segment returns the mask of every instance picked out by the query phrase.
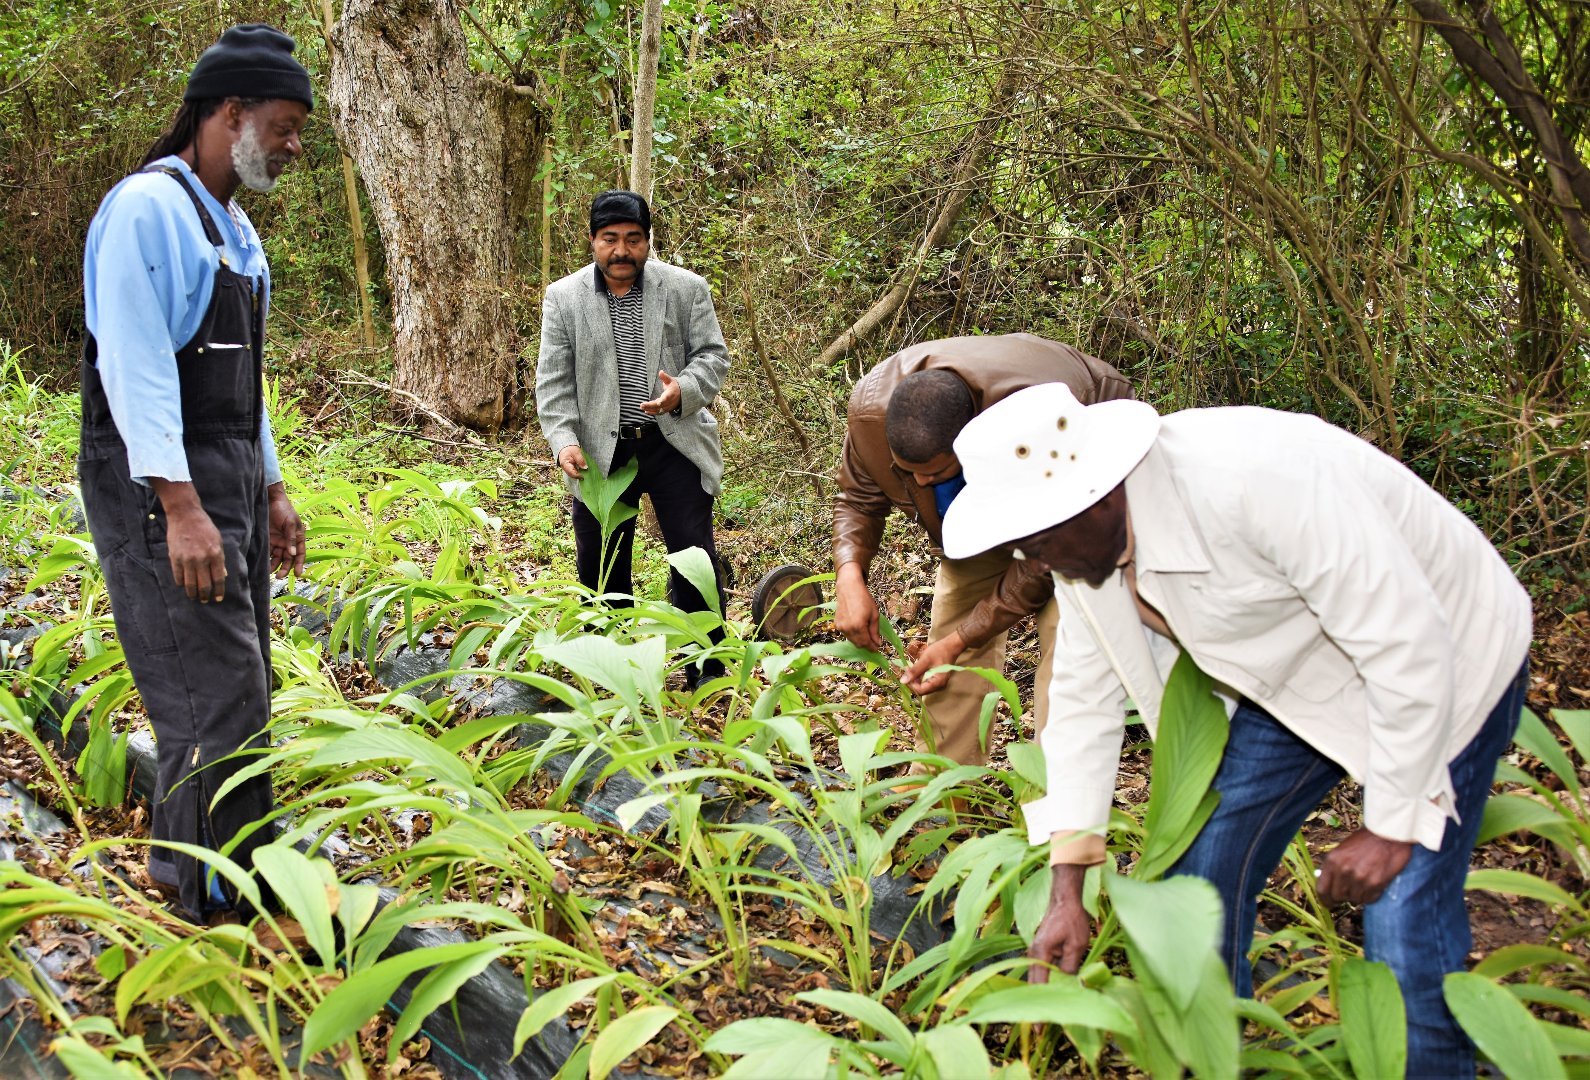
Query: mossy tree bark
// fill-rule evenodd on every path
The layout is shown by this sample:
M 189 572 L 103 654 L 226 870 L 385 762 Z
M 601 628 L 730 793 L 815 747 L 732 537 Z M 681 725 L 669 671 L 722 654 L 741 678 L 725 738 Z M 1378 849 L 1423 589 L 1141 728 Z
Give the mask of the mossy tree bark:
M 332 36 L 332 68 L 328 95 L 337 136 L 359 166 L 386 250 L 394 323 L 393 391 L 402 411 L 492 433 L 514 418 L 524 395 L 519 360 L 521 340 L 514 314 L 520 261 L 515 258 L 515 231 L 526 210 L 546 123 L 533 97 L 471 70 L 466 39 L 454 0 L 347 0 Z

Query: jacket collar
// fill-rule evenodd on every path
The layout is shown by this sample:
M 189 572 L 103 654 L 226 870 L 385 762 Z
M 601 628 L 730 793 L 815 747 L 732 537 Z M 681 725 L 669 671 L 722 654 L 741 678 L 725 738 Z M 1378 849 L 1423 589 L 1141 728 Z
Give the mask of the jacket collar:
M 1153 572 L 1209 572 L 1213 564 L 1198 527 L 1183 498 L 1181 490 L 1173 475 L 1161 441 L 1156 441 L 1146 456 L 1126 479 L 1127 502 L 1134 532 L 1135 560 L 1138 573 Z
M 605 280 L 598 265 L 594 261 L 591 265 L 591 275 L 590 280 L 593 291 L 598 295 L 606 296 L 609 292 Z M 639 270 L 634 284 L 629 291 L 635 295 L 644 296 L 644 289 L 645 267 L 641 266 Z

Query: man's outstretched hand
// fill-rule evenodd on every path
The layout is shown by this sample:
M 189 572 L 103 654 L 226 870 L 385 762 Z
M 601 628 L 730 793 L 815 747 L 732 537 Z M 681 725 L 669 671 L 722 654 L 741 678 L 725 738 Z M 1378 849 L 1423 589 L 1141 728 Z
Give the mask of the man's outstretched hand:
M 854 645 L 880 652 L 884 645 L 879 629 L 879 609 L 867 586 L 859 565 L 852 562 L 838 567 L 836 574 L 836 601 L 835 624 L 839 632 Z
M 955 663 L 966 649 L 965 640 L 958 630 L 943 638 L 928 643 L 911 657 L 912 662 L 901 677 L 902 683 L 916 695 L 926 695 L 943 689 L 950 677 L 950 672 L 943 672 L 930 676 L 926 674 L 937 666 Z
M 682 394 L 679 384 L 666 370 L 659 370 L 658 374 L 661 391 L 656 398 L 642 403 L 640 407 L 643 412 L 655 416 L 671 412 L 679 408 Z
M 1091 939 L 1091 921 L 1082 903 L 1082 886 L 1087 867 L 1081 865 L 1061 864 L 1053 867 L 1053 877 L 1049 907 L 1039 926 L 1027 955 L 1036 962 L 1028 968 L 1027 977 L 1031 984 L 1046 984 L 1049 980 L 1050 964 L 1069 974 L 1075 974 L 1080 968 Z

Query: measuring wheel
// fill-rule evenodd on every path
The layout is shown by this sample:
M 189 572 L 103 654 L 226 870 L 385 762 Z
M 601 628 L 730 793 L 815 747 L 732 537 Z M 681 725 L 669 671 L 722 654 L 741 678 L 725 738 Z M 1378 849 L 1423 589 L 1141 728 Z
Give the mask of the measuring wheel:
M 826 600 L 817 581 L 807 580 L 816 576 L 816 572 L 803 564 L 786 564 L 771 571 L 762 577 L 757 586 L 751 604 L 752 619 L 762 634 L 777 641 L 794 642 L 801 640 L 822 618 L 821 606 Z

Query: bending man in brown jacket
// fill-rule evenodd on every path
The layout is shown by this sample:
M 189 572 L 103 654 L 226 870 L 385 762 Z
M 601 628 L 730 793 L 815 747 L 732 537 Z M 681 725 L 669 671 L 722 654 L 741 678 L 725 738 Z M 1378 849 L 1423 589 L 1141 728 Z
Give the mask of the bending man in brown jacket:
M 853 644 L 882 651 L 877 605 L 865 581 L 891 508 L 899 507 L 923 526 L 936 553 L 942 554 L 942 514 L 961 486 L 959 464 L 951 448 L 954 438 L 972 417 L 1017 391 L 1040 383 L 1063 382 L 1085 403 L 1130 396 L 1130 385 L 1115 368 L 1074 348 L 1027 334 L 953 338 L 917 344 L 882 361 L 857 384 L 849 402 L 847 431 L 834 510 L 833 552 L 836 570 L 836 626 Z M 1028 614 L 1038 614 L 1040 653 L 1034 704 L 1036 732 L 1044 728 L 1057 616 L 1052 580 L 997 550 L 969 558 L 942 560 L 938 571 L 927 646 L 913 659 L 902 680 L 923 698 L 938 753 L 966 765 L 987 761 L 978 733 L 981 704 L 991 684 L 971 672 L 925 674 L 943 664 L 1003 669 L 1009 627 Z

